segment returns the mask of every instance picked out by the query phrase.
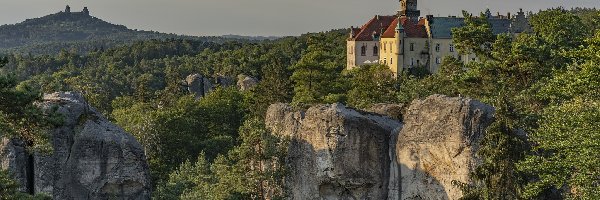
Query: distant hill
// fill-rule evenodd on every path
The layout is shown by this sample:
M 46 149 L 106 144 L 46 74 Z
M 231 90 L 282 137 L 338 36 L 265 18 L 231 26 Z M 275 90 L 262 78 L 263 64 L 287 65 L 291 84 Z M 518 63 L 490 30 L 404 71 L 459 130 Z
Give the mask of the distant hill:
M 71 12 L 61 11 L 61 12 L 34 19 L 29 19 L 21 23 L 0 26 L 0 53 L 21 53 L 44 54 L 54 54 L 64 49 L 81 53 L 90 51 L 96 49 L 107 48 L 119 45 L 128 44 L 135 41 L 154 39 L 163 39 L 172 38 L 201 40 L 217 42 L 221 42 L 225 40 L 235 40 L 230 38 L 214 37 L 203 37 L 185 36 L 173 34 L 167 34 L 151 31 L 141 31 L 128 29 L 127 26 L 112 24 L 90 15 L 89 12 Z
M 221 37 L 233 39 L 238 39 L 254 41 L 272 40 L 274 40 L 282 38 L 283 37 L 271 36 L 248 36 L 234 35 L 230 34 L 228 35 L 224 35 Z

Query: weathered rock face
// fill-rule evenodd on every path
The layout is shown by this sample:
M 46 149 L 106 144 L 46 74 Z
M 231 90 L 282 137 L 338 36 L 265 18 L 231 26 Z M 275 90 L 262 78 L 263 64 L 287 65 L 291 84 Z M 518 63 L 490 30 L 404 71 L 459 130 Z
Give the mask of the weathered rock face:
M 290 176 L 286 180 L 286 185 L 291 191 L 291 199 L 386 199 L 388 187 L 390 158 L 388 154 L 390 137 L 393 130 L 401 126 L 400 122 L 379 115 L 363 114 L 338 104 L 316 106 L 309 109 L 304 113 L 300 112 L 293 112 L 290 107 L 284 104 L 274 104 L 269 108 L 266 121 L 268 127 L 275 132 L 292 138 L 289 150 L 288 164 L 291 168 Z
M 28 169 L 29 154 L 27 152 L 23 142 L 15 139 L 2 138 L 0 142 L 0 165 L 1 169 L 7 170 L 12 173 L 14 179 L 21 183 L 27 183 L 31 169 Z M 21 184 L 21 191 L 27 191 L 27 188 L 25 184 Z
M 381 104 L 376 104 L 372 106 L 367 111 L 391 117 L 391 118 L 399 120 L 402 120 L 402 113 L 404 108 L 404 104 L 395 104 L 379 103 Z
M 206 78 L 199 74 L 191 74 L 193 75 L 189 75 L 186 79 L 186 82 L 188 91 L 196 97 L 196 99 L 200 99 L 206 95 L 211 91 L 213 87 L 209 79 Z
M 291 138 L 288 157 L 290 173 L 286 180 L 286 185 L 291 199 L 441 199 L 459 199 L 462 195 L 461 191 L 450 183 L 454 180 L 469 183 L 469 173 L 479 164 L 475 153 L 485 129 L 493 121 L 494 109 L 477 101 L 464 98 L 451 98 L 439 95 L 435 95 L 423 100 L 414 101 L 403 116 L 404 124 L 382 115 L 396 116 L 403 110 L 401 105 L 382 105 L 373 110 L 379 114 L 354 111 L 338 104 L 313 106 L 305 112 L 297 112 L 285 104 L 274 104 L 269 107 L 265 121 L 267 126 L 273 133 Z
M 252 77 L 244 75 L 238 75 L 238 77 L 237 86 L 239 90 L 244 91 L 248 90 L 252 88 L 258 84 L 258 80 Z
M 73 93 L 56 93 L 44 96 L 44 102 L 40 105 L 46 109 L 55 109 L 64 116 L 64 124 L 50 131 L 51 140 L 54 151 L 50 154 L 35 154 L 27 161 L 23 162 L 23 153 L 13 153 L 3 154 L 0 158 L 2 164 L 7 163 L 8 169 L 17 177 L 28 177 L 17 179 L 30 191 L 48 193 L 55 199 L 150 199 L 151 188 L 148 165 L 142 148 L 135 138 L 110 122 L 94 109 L 89 106 L 79 94 Z M 5 139 L 5 144 L 1 152 L 21 152 L 19 145 L 12 144 Z M 30 172 L 16 170 L 10 165 L 15 165 L 23 169 L 31 168 Z
M 404 125 L 399 134 L 396 145 L 397 155 L 397 161 L 400 169 L 401 185 L 400 199 L 457 199 L 462 197 L 462 192 L 450 182 L 454 180 L 466 183 L 470 183 L 469 173 L 473 171 L 479 162 L 475 154 L 485 129 L 493 122 L 494 114 L 494 108 L 474 100 L 462 98 L 451 98 L 440 95 L 435 95 L 422 100 L 414 101 L 408 109 L 404 117 Z

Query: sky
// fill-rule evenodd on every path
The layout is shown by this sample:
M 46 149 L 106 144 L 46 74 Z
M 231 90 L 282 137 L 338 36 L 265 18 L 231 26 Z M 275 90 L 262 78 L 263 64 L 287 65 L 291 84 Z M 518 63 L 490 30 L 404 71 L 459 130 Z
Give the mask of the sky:
M 66 5 L 70 5 L 72 11 L 81 11 L 85 5 L 89 8 L 91 15 L 112 23 L 124 25 L 132 29 L 146 30 L 198 36 L 211 36 L 231 34 L 254 36 L 283 36 L 298 35 L 309 32 L 317 32 L 362 25 L 375 15 L 393 15 L 399 8 L 399 0 L 93 0 L 0 0 L 0 24 L 12 24 L 64 10 Z M 566 8 L 577 7 L 595 7 L 600 8 L 600 0 L 419 0 L 418 5 L 422 15 L 430 14 L 438 16 L 460 15 L 461 11 L 480 12 L 488 8 L 494 13 L 501 12 L 504 16 L 507 12 L 516 13 L 520 7 L 527 11 L 561 6 Z

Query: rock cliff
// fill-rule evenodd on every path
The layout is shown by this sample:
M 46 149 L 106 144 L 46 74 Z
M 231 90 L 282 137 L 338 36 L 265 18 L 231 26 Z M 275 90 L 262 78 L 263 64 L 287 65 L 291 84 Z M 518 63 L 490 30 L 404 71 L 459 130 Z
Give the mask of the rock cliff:
M 452 98 L 439 95 L 434 95 L 422 100 L 416 100 L 410 106 L 404 116 L 404 125 L 398 136 L 395 147 L 401 178 L 401 199 L 457 199 L 462 197 L 462 192 L 450 182 L 454 180 L 466 183 L 470 182 L 469 173 L 473 171 L 479 162 L 476 153 L 479 142 L 488 126 L 493 122 L 495 112 L 494 108 L 474 100 L 463 98 Z
M 338 104 L 316 106 L 309 109 L 305 112 L 293 112 L 289 106 L 282 104 L 275 104 L 270 107 L 266 121 L 268 127 L 280 134 L 292 137 L 288 153 L 290 173 L 286 180 L 286 187 L 291 189 L 291 199 L 385 199 L 387 195 L 387 185 L 389 174 L 390 157 L 388 156 L 390 135 L 394 129 L 400 127 L 400 123 L 387 117 L 373 114 L 361 113 Z
M 39 154 L 29 155 L 17 140 L 4 139 L 0 147 L 2 167 L 9 170 L 25 188 L 29 192 L 50 194 L 54 199 L 150 199 L 151 188 L 148 165 L 141 145 L 136 141 L 134 137 L 110 122 L 97 111 L 89 106 L 79 94 L 73 93 L 55 93 L 44 96 L 44 100 L 40 106 L 46 110 L 54 109 L 64 117 L 64 125 L 55 128 L 49 132 L 53 150 L 52 154 Z
M 278 135 L 291 137 L 287 164 L 290 168 L 290 173 L 286 180 L 286 186 L 289 190 L 290 199 L 457 199 L 463 194 L 450 184 L 452 180 L 469 182 L 468 173 L 479 163 L 475 153 L 480 139 L 485 129 L 493 120 L 494 109 L 474 100 L 463 98 L 451 98 L 439 95 L 435 95 L 423 100 L 415 100 L 403 115 L 403 123 L 393 119 L 401 116 L 402 105 L 381 105 L 371 109 L 380 114 L 357 111 L 339 104 L 313 106 L 305 112 L 295 111 L 286 104 L 274 104 L 269 107 L 265 121 L 268 128 Z

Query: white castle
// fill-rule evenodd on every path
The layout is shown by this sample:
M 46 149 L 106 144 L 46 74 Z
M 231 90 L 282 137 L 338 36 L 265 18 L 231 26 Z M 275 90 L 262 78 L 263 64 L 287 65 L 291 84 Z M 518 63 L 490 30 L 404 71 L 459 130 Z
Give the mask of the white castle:
M 420 12 L 417 8 L 417 0 L 400 0 L 400 9 L 396 15 L 386 16 L 376 15 L 360 28 L 351 27 L 349 37 L 347 41 L 347 70 L 361 65 L 380 64 L 389 66 L 390 70 L 396 75 L 404 69 L 413 68 L 418 66 L 427 68 L 431 73 L 437 73 L 444 57 L 449 56 L 457 58 L 466 63 L 477 59 L 474 55 L 461 55 L 453 46 L 451 28 L 464 26 L 464 18 L 452 16 L 448 17 L 435 17 L 429 14 L 424 18 L 420 17 Z M 514 17 L 509 13 L 505 16 L 498 14 L 494 17 L 488 9 L 486 13 L 494 34 L 508 33 L 515 34 L 530 30 L 527 18 L 521 8 Z

